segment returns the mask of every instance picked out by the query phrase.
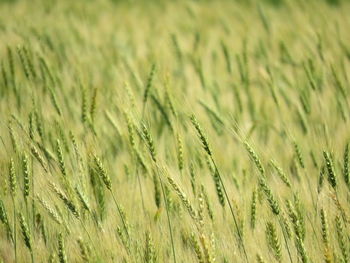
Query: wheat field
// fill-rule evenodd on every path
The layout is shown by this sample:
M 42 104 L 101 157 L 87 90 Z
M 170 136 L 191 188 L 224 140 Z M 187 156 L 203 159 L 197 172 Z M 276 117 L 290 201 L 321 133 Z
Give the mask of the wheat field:
M 1 0 L 0 8 L 0 262 L 178 262 L 219 263 L 240 262 L 341 263 L 350 262 L 350 175 L 349 171 L 350 109 L 350 2 L 346 0 L 231 0 L 150 1 L 92 0 L 61 1 L 45 0 Z

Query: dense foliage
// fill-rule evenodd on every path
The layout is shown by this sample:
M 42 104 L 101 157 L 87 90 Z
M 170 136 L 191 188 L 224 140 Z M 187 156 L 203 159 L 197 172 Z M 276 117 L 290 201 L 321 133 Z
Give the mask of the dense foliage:
M 184 262 L 349 262 L 350 215 L 349 206 L 350 177 L 349 173 L 350 105 L 349 97 L 350 71 L 350 3 L 346 1 L 288 0 L 252 1 L 83 1 L 20 0 L 0 2 L 0 255 L 3 262 Z

